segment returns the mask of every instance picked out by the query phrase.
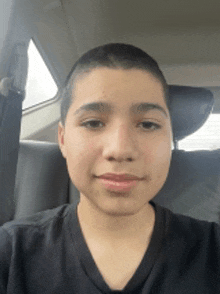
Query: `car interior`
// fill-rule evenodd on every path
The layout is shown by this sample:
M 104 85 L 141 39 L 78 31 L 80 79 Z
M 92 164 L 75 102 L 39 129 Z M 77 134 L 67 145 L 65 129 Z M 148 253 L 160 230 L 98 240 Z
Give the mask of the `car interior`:
M 57 131 L 60 114 L 60 105 L 61 99 L 59 92 L 73 64 L 83 53 L 97 46 L 108 43 L 128 43 L 141 48 L 157 60 L 169 85 L 170 109 L 174 138 L 170 171 L 165 184 L 153 201 L 177 213 L 220 224 L 220 49 L 220 20 L 219 15 L 220 3 L 215 0 L 208 1 L 202 0 L 167 0 L 150 1 L 110 0 L 56 0 L 0 0 L 0 137 L 0 224 L 41 211 L 54 208 L 65 203 L 72 203 L 76 206 L 79 200 L 79 192 L 69 179 L 65 160 L 62 156 L 58 146 Z M 204 148 L 199 146 L 191 150 L 183 149 L 181 142 L 200 130 L 212 116 L 219 117 L 215 121 L 212 147 Z M 49 88 L 49 81 L 40 69 L 37 54 L 33 59 L 38 62 L 32 63 L 30 55 L 30 46 L 35 46 L 41 57 L 57 88 L 46 101 L 39 100 Z M 36 82 L 29 71 L 32 65 L 32 71 L 39 73 L 43 81 Z M 210 139 L 209 130 L 201 138 L 201 142 L 208 143 Z

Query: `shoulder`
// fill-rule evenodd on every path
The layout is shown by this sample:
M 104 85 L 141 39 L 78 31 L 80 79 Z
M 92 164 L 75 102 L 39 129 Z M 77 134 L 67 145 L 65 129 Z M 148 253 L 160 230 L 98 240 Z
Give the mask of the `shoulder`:
M 185 236 L 190 239 L 194 239 L 201 240 L 205 241 L 206 240 L 214 241 L 213 238 L 220 242 L 220 228 L 219 224 L 216 223 L 203 220 L 199 220 L 195 218 L 188 216 L 174 213 L 166 209 L 167 211 L 167 215 L 170 220 L 170 225 L 173 229 L 173 230 L 178 232 L 178 234 Z
M 179 214 L 174 213 L 168 209 L 156 205 L 157 208 L 163 216 L 166 224 L 165 227 L 166 232 L 165 233 L 166 243 L 169 249 L 170 255 L 175 257 L 179 256 L 180 260 L 182 255 L 183 260 L 191 260 L 191 262 L 195 262 L 196 259 L 201 266 L 207 267 L 214 272 L 220 274 L 220 227 L 218 223 L 199 220 L 191 217 Z
M 45 245 L 49 244 L 52 242 L 56 242 L 56 240 L 61 239 L 65 231 L 66 225 L 68 221 L 68 216 L 73 209 L 73 206 L 69 204 L 65 204 L 56 208 L 37 213 L 27 217 L 11 221 L 6 223 L 0 227 L 0 262 L 15 251 L 19 249 L 19 252 L 29 252 L 37 243 L 40 247 L 40 244 Z
M 220 224 L 219 224 L 215 222 L 211 222 L 204 220 L 199 220 L 190 216 L 183 215 L 178 213 L 175 213 L 169 209 L 161 206 L 155 203 L 152 204 L 154 205 L 156 212 L 160 215 L 160 219 L 162 216 L 164 220 L 165 221 L 167 226 L 172 227 L 172 228 L 175 232 L 179 232 L 180 236 L 182 234 L 188 236 L 188 237 L 193 236 L 195 236 L 199 238 L 203 238 L 207 235 L 209 236 L 214 233 L 218 238 L 219 236 L 220 228 Z
M 163 223 L 165 232 L 166 240 L 173 243 L 178 245 L 186 250 L 188 249 L 190 250 L 193 248 L 198 248 L 202 250 L 208 250 L 214 249 L 214 253 L 218 255 L 220 260 L 220 225 L 214 222 L 210 222 L 196 219 L 189 216 L 179 214 L 175 213 L 168 209 L 159 205 L 154 203 L 156 213 L 160 219 L 161 223 Z
M 6 293 L 7 284 L 10 267 L 13 267 L 13 271 L 20 271 L 19 265 L 23 262 L 33 259 L 33 256 L 36 256 L 35 264 L 39 258 L 44 258 L 48 255 L 47 248 L 55 244 L 59 243 L 65 233 L 65 224 L 68 220 L 68 216 L 73 209 L 72 205 L 66 204 L 56 208 L 37 213 L 27 217 L 11 221 L 6 223 L 0 227 L 0 293 Z
M 60 229 L 57 231 L 60 231 L 63 225 L 65 218 L 68 214 L 71 209 L 71 205 L 66 204 L 56 208 L 40 212 L 24 218 L 22 218 L 5 223 L 0 229 L 0 242 L 1 244 L 3 239 L 8 242 L 10 239 L 12 243 L 17 239 L 22 236 L 24 239 L 24 235 L 33 236 L 45 234 L 48 230 Z

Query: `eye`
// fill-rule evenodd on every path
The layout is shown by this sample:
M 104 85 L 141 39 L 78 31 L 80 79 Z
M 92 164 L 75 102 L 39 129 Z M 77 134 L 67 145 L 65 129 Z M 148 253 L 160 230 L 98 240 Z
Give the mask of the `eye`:
M 88 120 L 90 121 L 86 121 L 81 124 L 81 126 L 91 129 L 96 129 L 101 128 L 105 125 L 99 120 Z
M 139 122 L 139 126 L 145 130 L 149 131 L 153 131 L 156 130 L 161 129 L 161 125 L 158 124 L 154 122 L 148 121 L 144 121 L 140 123 Z

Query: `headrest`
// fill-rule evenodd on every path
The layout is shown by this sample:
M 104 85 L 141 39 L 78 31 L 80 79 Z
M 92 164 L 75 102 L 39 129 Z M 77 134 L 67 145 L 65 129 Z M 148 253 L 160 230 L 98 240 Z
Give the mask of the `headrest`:
M 172 85 L 169 86 L 170 106 L 170 111 L 172 123 L 174 140 L 178 141 L 191 134 L 198 130 L 205 122 L 210 114 L 212 110 L 214 103 L 214 99 L 213 95 L 211 91 L 204 88 Z

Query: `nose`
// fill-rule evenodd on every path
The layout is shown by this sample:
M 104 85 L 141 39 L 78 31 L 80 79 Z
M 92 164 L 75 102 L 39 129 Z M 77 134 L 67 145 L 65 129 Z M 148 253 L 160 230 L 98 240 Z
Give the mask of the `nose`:
M 138 143 L 134 135 L 134 134 L 129 126 L 125 125 L 121 125 L 116 128 L 110 132 L 108 134 L 108 138 L 106 138 L 105 143 L 105 147 L 103 151 L 103 155 L 107 160 L 112 161 L 116 161 L 120 162 L 125 161 L 133 161 L 137 159 L 139 155 L 138 147 Z

